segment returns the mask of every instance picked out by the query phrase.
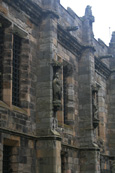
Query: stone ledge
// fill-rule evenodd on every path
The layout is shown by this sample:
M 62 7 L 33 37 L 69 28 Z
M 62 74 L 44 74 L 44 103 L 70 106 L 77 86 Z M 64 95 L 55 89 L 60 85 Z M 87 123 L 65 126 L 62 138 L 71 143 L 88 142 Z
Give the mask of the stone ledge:
M 35 24 L 38 25 L 41 19 L 42 11 L 42 9 L 37 5 L 30 0 L 25 0 L 27 1 L 23 0 L 13 0 L 11 1 L 7 0 L 3 0 L 3 1 L 14 8 L 18 11 L 22 10 L 23 11 L 29 16 L 31 21 Z
M 79 41 L 68 32 L 60 25 L 58 24 L 57 30 L 57 34 L 58 42 L 64 47 L 76 56 L 76 54 L 79 58 L 80 57 L 83 47 L 84 46 L 80 43 L 79 42 Z
M 42 136 L 37 136 L 29 134 L 19 132 L 4 128 L 1 128 L 0 126 L 0 132 L 2 133 L 9 134 L 17 136 L 24 137 L 29 139 L 38 140 L 57 140 L 61 141 L 62 140 L 60 136 L 59 135 L 58 136 L 56 132 L 56 135 Z
M 111 72 L 110 70 L 99 58 L 95 57 L 95 71 L 102 76 L 106 78 L 108 78 L 110 76 Z
M 23 113 L 23 114 L 27 115 L 27 112 L 21 108 L 16 106 L 12 105 L 12 110 L 19 113 Z
M 23 109 L 19 107 L 12 105 L 11 107 L 6 104 L 5 102 L 1 101 L 0 102 L 0 107 L 2 107 L 10 110 L 16 112 L 21 113 L 27 115 L 28 115 L 26 111 Z

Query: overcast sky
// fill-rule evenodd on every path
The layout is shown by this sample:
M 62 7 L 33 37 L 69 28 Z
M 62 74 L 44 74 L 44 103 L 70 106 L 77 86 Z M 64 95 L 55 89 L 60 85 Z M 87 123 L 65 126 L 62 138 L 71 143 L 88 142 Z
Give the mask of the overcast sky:
M 60 0 L 62 5 L 66 8 L 69 7 L 74 10 L 75 13 L 80 17 L 84 15 L 85 11 L 85 7 L 88 5 L 92 6 L 92 12 L 95 18 L 95 23 L 93 23 L 93 28 L 94 34 L 96 39 L 100 38 L 102 40 L 108 45 L 108 44 L 110 40 L 112 31 L 115 31 L 115 0 Z

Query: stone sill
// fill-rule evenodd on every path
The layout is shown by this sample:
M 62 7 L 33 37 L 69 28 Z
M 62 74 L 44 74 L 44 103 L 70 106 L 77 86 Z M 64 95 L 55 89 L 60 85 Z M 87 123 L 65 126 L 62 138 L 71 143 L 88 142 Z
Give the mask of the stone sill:
M 65 123 L 58 122 L 58 126 L 63 128 L 66 129 L 73 130 L 73 127 L 69 125 L 63 124 Z
M 11 107 L 4 102 L 2 101 L 0 101 L 0 107 L 2 107 L 10 110 L 13 111 L 23 114 L 28 115 L 26 111 L 23 109 L 19 107 L 12 105 Z

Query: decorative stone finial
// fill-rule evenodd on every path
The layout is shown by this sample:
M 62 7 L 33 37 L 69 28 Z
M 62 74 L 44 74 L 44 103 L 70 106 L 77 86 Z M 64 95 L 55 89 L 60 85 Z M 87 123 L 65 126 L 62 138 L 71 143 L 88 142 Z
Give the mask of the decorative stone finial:
M 91 9 L 92 7 L 88 5 L 85 10 L 85 17 L 86 15 L 87 19 L 88 17 L 92 24 L 94 21 L 94 16 L 92 14 L 92 10 Z
M 112 34 L 111 43 L 115 43 L 115 30 Z
M 92 10 L 91 9 L 92 7 L 88 5 L 87 6 L 85 10 L 85 15 L 88 16 L 92 16 Z

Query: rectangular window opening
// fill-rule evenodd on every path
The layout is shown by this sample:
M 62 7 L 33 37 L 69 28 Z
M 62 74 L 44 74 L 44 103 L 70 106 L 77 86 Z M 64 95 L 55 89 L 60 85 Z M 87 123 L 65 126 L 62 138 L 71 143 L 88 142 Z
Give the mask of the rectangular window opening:
M 4 145 L 3 148 L 3 173 L 12 173 L 11 162 L 12 148 L 11 146 Z
M 0 28 L 0 100 L 2 100 L 2 96 L 3 97 L 2 95 L 3 89 L 3 59 L 4 45 L 4 29 L 1 25 Z
M 16 106 L 20 106 L 19 96 L 20 90 L 20 61 L 21 45 L 21 39 L 18 35 L 14 35 L 13 44 L 13 82 L 12 86 L 13 84 L 12 89 L 12 104 Z

